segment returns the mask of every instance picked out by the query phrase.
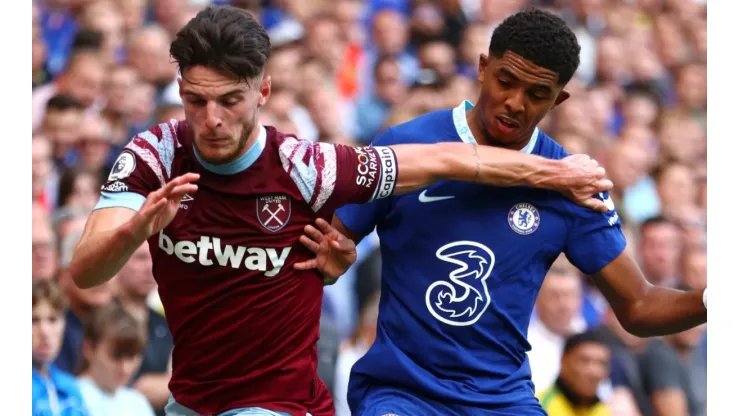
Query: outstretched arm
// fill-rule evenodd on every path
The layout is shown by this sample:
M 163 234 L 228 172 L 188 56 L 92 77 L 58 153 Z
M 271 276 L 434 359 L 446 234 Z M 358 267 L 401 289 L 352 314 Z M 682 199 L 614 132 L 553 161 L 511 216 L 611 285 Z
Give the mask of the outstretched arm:
M 707 322 L 707 310 L 703 301 L 703 291 L 681 291 L 650 284 L 643 275 L 639 267 L 629 254 L 624 252 L 600 271 L 594 275 L 595 282 L 610 304 L 622 326 L 633 335 L 644 337 L 659 336 L 681 332 Z
M 607 208 L 602 201 L 592 196 L 611 189 L 612 183 L 605 178 L 605 170 L 587 155 L 574 155 L 561 160 L 555 160 L 511 150 L 489 146 L 483 146 L 460 143 L 445 142 L 431 145 L 415 144 L 391 145 L 397 159 L 398 175 L 394 193 L 399 194 L 412 192 L 440 180 L 456 180 L 500 186 L 525 186 L 553 190 L 561 193 L 580 205 L 606 213 Z M 384 149 L 380 148 L 381 160 Z

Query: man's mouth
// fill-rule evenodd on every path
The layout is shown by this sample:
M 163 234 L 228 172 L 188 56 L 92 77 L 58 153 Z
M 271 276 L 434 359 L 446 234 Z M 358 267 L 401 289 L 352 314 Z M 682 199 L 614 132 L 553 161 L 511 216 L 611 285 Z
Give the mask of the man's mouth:
M 520 123 L 517 121 L 508 117 L 504 116 L 496 116 L 497 120 L 503 125 L 509 128 L 514 129 L 520 127 Z

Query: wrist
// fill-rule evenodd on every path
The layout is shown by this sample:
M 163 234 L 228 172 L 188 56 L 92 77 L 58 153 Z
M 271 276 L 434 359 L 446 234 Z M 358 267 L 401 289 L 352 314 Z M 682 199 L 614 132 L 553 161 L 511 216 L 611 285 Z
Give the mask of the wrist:
M 540 158 L 537 163 L 535 169 L 535 174 L 527 176 L 527 185 L 533 187 L 552 190 L 555 191 L 559 191 L 563 188 L 564 180 L 568 175 L 570 169 L 569 165 L 562 160 L 556 160 L 545 158 Z
M 116 230 L 115 238 L 126 246 L 133 246 L 137 247 L 143 244 L 150 237 L 142 227 L 136 224 L 137 215 L 132 218 Z

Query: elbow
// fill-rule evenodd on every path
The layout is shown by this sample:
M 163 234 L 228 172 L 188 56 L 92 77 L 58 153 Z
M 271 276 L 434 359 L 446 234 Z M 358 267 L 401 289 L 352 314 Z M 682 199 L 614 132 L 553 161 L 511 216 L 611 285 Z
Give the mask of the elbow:
M 654 336 L 650 326 L 642 316 L 636 303 L 624 309 L 623 313 L 617 313 L 617 318 L 622 327 L 629 333 L 634 336 L 641 338 L 648 338 Z

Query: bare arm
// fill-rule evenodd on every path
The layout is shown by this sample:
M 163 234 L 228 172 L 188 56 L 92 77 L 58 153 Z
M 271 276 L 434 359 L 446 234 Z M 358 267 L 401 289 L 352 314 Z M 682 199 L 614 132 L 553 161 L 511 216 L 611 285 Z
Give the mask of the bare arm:
M 332 219 L 331 225 L 337 232 L 350 239 L 356 244 L 357 244 L 366 236 L 357 234 L 348 229 L 335 213 Z
M 686 292 L 650 284 L 645 278 L 636 263 L 629 254 L 624 252 L 594 276 L 595 282 L 610 304 L 622 326 L 633 335 L 644 337 L 659 336 L 681 332 L 707 322 L 707 310 L 704 305 L 702 291 L 692 291 Z
M 605 170 L 587 156 L 579 155 L 560 160 L 555 160 L 497 147 L 444 142 L 431 145 L 406 144 L 390 146 L 396 154 L 398 169 L 398 178 L 394 194 L 413 192 L 439 180 L 456 180 L 502 186 L 525 186 L 553 190 L 563 193 L 576 202 L 593 209 L 606 210 L 603 202 L 593 197 L 597 193 L 609 190 L 612 186 L 611 182 L 605 179 Z
M 94 211 L 88 219 L 81 240 L 75 250 L 70 266 L 70 272 L 76 284 L 82 288 L 90 288 L 104 283 L 114 276 L 126 262 L 132 254 L 145 240 L 141 240 L 135 237 L 131 231 L 131 227 L 127 225 L 136 213 L 129 208 L 108 208 Z
M 650 399 L 655 411 L 655 416 L 689 416 L 688 406 L 686 398 L 682 390 L 675 388 L 670 388 L 657 391 L 651 394 Z
M 76 285 L 81 288 L 90 288 L 104 283 L 114 276 L 126 262 L 137 248 L 148 238 L 167 226 L 176 215 L 181 198 L 187 193 L 194 193 L 198 187 L 191 183 L 200 177 L 196 174 L 187 174 L 174 179 L 163 187 L 149 194 L 139 212 L 120 207 L 101 209 L 93 212 L 89 218 L 80 242 L 76 248 L 70 266 L 70 272 Z

